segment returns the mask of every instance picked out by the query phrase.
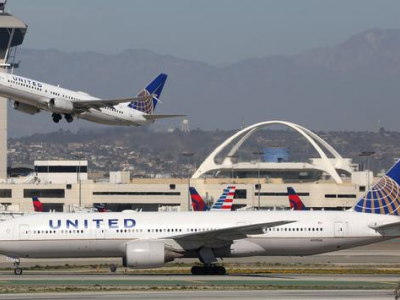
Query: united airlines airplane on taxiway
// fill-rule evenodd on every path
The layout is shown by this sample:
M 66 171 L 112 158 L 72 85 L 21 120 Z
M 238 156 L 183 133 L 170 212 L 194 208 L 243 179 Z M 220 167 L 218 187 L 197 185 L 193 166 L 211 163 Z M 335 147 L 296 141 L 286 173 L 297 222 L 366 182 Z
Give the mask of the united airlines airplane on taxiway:
M 159 119 L 179 117 L 184 115 L 155 115 L 154 111 L 158 102 L 167 77 L 167 74 L 161 74 L 139 93 L 137 97 L 116 99 L 100 99 L 83 92 L 78 92 L 15 75 L 6 73 L 0 72 L 0 96 L 14 100 L 13 107 L 18 111 L 28 114 L 33 115 L 43 110 L 52 113 L 53 122 L 57 123 L 64 117 L 68 123 L 72 122 L 75 117 L 102 124 L 113 125 L 140 126 L 152 123 Z
M 53 213 L 25 216 L 0 223 L 0 253 L 15 259 L 15 274 L 22 274 L 19 258 L 63 258 L 86 257 L 121 257 L 124 266 L 135 268 L 157 268 L 177 258 L 199 258 L 205 265 L 192 267 L 192 274 L 225 274 L 225 268 L 216 265 L 218 258 L 260 256 L 304 256 L 334 251 L 378 242 L 398 237 L 400 233 L 400 219 L 399 215 L 400 199 L 400 162 L 397 162 L 378 183 L 357 202 L 353 209 L 346 211 L 271 211 L 199 212 L 97 213 L 79 214 Z

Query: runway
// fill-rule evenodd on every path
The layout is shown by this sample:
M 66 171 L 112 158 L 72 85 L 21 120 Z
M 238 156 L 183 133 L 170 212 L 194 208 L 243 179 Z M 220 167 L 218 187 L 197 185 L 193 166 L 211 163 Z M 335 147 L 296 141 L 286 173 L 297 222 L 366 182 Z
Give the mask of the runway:
M 113 299 L 117 300 L 128 299 L 146 299 L 150 300 L 169 299 L 213 300 L 226 299 L 243 299 L 256 300 L 260 299 L 279 300 L 287 299 L 294 300 L 305 300 L 312 299 L 325 300 L 344 299 L 363 300 L 367 299 L 380 300 L 391 300 L 394 298 L 392 290 L 346 290 L 302 291 L 267 290 L 245 291 L 231 291 L 203 291 L 153 292 L 149 291 L 143 292 L 112 292 L 90 293 L 50 293 L 30 294 L 0 295 L 0 299 L 20 300 L 33 299 L 31 300 L 42 299 L 60 299 L 64 300 L 71 299 Z
M 222 287 L 248 287 L 262 289 L 284 288 L 295 289 L 394 289 L 399 281 L 399 276 L 383 274 L 379 275 L 324 275 L 320 274 L 316 275 L 296 274 L 262 274 L 215 276 L 171 275 L 145 275 L 123 274 L 85 274 L 75 273 L 71 274 L 60 272 L 43 272 L 27 272 L 20 276 L 12 275 L 8 272 L 2 272 L 0 276 L 0 289 L 5 287 L 16 286 L 43 286 L 47 287 L 54 286 L 71 286 L 76 287 L 80 286 L 113 287 L 154 287 L 154 289 L 164 289 L 174 287 L 210 288 L 210 287 L 218 289 Z

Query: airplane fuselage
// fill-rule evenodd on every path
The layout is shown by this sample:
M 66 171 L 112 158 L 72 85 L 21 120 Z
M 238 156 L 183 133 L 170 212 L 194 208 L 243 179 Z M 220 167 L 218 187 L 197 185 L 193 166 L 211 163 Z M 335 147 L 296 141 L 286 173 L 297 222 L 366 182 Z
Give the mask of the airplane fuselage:
M 74 102 L 86 100 L 102 100 L 83 92 L 77 92 L 23 77 L 5 73 L 0 73 L 0 96 L 14 100 L 17 103 L 22 103 L 31 107 L 55 113 L 59 113 L 56 111 L 52 111 L 49 105 L 50 99 L 57 99 Z M 140 126 L 154 122 L 143 118 L 143 113 L 129 107 L 127 103 L 122 103 L 114 106 L 95 109 L 91 108 L 81 112 L 74 112 L 73 115 L 79 118 L 102 124 L 113 125 Z M 18 110 L 18 107 L 14 105 L 14 108 Z
M 0 253 L 11 257 L 20 258 L 124 257 L 128 242 L 137 241 L 160 241 L 169 247 L 183 254 L 183 257 L 195 257 L 196 249 L 202 246 L 196 240 L 180 242 L 177 237 L 197 232 L 204 232 L 231 227 L 285 220 L 294 222 L 266 229 L 263 234 L 248 235 L 247 238 L 215 243 L 209 246 L 217 257 L 278 256 L 303 256 L 329 252 L 378 242 L 399 236 L 400 230 L 389 230 L 381 233 L 368 226 L 375 222 L 398 222 L 400 217 L 352 212 L 294 211 L 272 211 L 262 212 L 252 211 L 250 212 L 217 212 L 141 213 L 99 213 L 77 214 L 49 213 L 22 217 L 0 223 Z

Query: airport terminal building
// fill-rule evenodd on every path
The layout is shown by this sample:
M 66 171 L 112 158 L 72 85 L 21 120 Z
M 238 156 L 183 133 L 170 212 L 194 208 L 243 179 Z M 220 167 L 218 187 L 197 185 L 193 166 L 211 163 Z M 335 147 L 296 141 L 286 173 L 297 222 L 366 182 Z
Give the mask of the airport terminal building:
M 356 201 L 373 183 L 372 171 L 358 171 L 358 166 L 353 164 L 351 159 L 341 157 L 339 153 L 315 134 L 299 125 L 282 121 L 270 121 L 252 125 L 240 131 L 219 145 L 204 161 L 190 178 L 130 178 L 129 172 L 111 172 L 108 181 L 91 179 L 87 160 L 65 161 L 35 161 L 33 171 L 26 176 L 9 179 L 0 185 L 0 202 L 2 210 L 15 211 L 33 211 L 31 196 L 38 196 L 47 211 L 71 211 L 71 207 L 91 207 L 95 204 L 104 204 L 111 211 L 135 210 L 150 211 L 186 211 L 191 205 L 187 186 L 194 186 L 206 202 L 212 203 L 218 199 L 223 189 L 228 185 L 236 186 L 234 209 L 259 206 L 263 209 L 270 209 L 288 207 L 287 187 L 291 186 L 295 189 L 307 207 L 315 209 L 334 209 L 338 210 L 352 207 Z M 303 135 L 321 156 L 304 162 L 291 162 L 288 151 L 284 148 L 267 148 L 261 153 L 259 161 L 248 161 L 234 162 L 235 155 L 244 142 L 256 131 L 273 124 L 287 126 Z M 216 159 L 222 153 L 226 153 L 222 158 Z

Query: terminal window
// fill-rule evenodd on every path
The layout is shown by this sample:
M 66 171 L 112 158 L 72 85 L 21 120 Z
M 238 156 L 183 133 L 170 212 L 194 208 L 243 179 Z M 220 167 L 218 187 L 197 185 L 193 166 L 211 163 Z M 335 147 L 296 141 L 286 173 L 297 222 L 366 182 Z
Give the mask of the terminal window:
M 12 190 L 10 189 L 0 189 L 0 198 L 12 198 Z
M 179 192 L 119 192 L 109 191 L 106 191 L 102 192 L 93 192 L 93 195 L 103 196 L 104 195 L 120 195 L 143 196 L 179 196 L 182 194 Z
M 40 198 L 65 198 L 65 190 L 63 189 L 24 189 L 24 198 L 31 198 L 34 196 L 36 196 Z
M 247 197 L 247 190 L 245 189 L 237 189 L 235 192 L 234 199 L 246 199 Z
M 35 166 L 35 172 L 40 173 L 79 173 L 77 172 L 83 173 L 87 173 L 87 166 Z
M 262 192 L 261 191 L 260 196 L 274 196 L 272 197 L 279 196 L 283 196 L 287 197 L 288 195 L 288 193 L 286 192 Z M 304 192 L 300 193 L 297 193 L 298 196 L 310 196 L 310 193 Z M 258 192 L 256 192 L 255 195 L 258 196 Z

